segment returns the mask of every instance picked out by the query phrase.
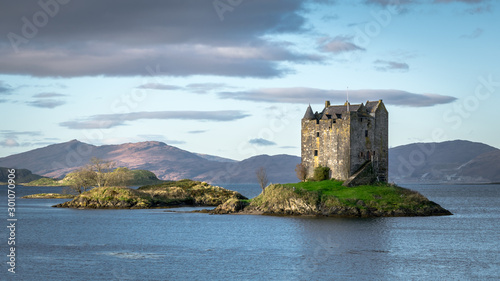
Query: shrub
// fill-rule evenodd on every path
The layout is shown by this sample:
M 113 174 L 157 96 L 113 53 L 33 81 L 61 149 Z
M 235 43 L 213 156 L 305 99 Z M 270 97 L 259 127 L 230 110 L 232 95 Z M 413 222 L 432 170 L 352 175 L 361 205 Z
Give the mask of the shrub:
M 319 166 L 314 169 L 314 175 L 313 177 L 315 181 L 322 181 L 326 180 L 330 178 L 330 168 L 328 167 Z

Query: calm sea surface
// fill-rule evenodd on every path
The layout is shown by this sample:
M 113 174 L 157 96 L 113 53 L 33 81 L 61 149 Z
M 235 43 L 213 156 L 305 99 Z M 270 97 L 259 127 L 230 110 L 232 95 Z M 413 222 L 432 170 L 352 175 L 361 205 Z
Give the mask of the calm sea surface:
M 7 187 L 0 185 L 0 254 L 2 262 L 0 269 L 0 280 L 423 280 L 500 280 L 500 185 L 402 185 L 418 191 L 452 212 L 454 216 L 434 217 L 355 219 L 280 217 L 239 215 L 226 216 L 151 210 L 82 210 L 51 208 L 51 206 L 67 200 L 31 199 L 16 199 L 16 275 L 8 273 Z M 17 186 L 17 196 L 44 192 L 60 192 L 61 188 Z M 251 198 L 260 192 L 257 185 L 225 185 Z

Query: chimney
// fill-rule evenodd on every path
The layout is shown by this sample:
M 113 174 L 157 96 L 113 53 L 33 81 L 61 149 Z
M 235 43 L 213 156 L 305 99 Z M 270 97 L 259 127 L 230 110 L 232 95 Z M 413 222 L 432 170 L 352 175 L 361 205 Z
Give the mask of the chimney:
M 325 108 L 331 107 L 330 106 L 330 101 L 325 101 Z

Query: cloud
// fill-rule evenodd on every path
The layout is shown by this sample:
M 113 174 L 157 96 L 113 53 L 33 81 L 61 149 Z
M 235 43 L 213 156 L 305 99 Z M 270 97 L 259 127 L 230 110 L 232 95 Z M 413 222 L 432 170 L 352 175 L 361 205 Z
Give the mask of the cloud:
M 352 36 L 337 36 L 333 38 L 326 37 L 319 39 L 318 42 L 320 49 L 324 52 L 329 52 L 337 55 L 338 54 L 346 52 L 359 51 L 365 51 L 365 49 L 351 42 L 353 38 Z
M 30 101 L 25 103 L 27 104 L 34 107 L 45 108 L 53 109 L 54 108 L 65 104 L 66 102 L 61 100 L 49 99 L 38 99 L 40 100 Z
M 58 93 L 50 92 L 46 92 L 48 93 L 41 93 L 33 95 L 34 98 L 49 98 L 58 97 L 62 97 L 66 96 L 66 95 Z
M 375 62 L 374 60 L 375 68 L 379 71 L 392 71 L 407 72 L 409 69 L 409 65 L 406 63 L 402 62 L 398 62 L 381 60 L 376 60 Z
M 41 93 L 33 95 L 33 97 L 37 100 L 25 102 L 30 106 L 42 108 L 48 108 L 50 109 L 66 104 L 66 101 L 59 99 L 53 99 L 57 97 L 63 97 L 67 95 L 51 92 L 47 92 L 45 93 Z
M 11 94 L 12 88 L 9 84 L 7 84 L 2 81 L 0 81 L 0 95 L 6 95 Z
M 0 141 L 0 146 L 5 147 L 17 147 L 21 145 L 14 139 L 6 139 L 2 141 Z
M 5 147 L 10 147 L 29 146 L 33 144 L 29 143 L 20 143 L 19 140 L 20 137 L 29 137 L 31 140 L 33 137 L 40 136 L 42 132 L 36 131 L 24 131 L 4 130 L 0 130 L 0 136 L 4 138 L 1 142 L 0 140 L 0 146 Z
M 277 145 L 276 143 L 262 138 L 257 138 L 249 140 L 249 143 L 254 145 L 261 146 L 273 146 Z
M 32 34 L 23 34 L 24 17 L 30 20 L 35 13 L 45 11 L 35 2 L 8 1 L 2 5 L 0 33 L 8 37 L 0 45 L 0 74 L 16 74 L 44 77 L 107 76 L 148 76 L 147 67 L 161 66 L 162 71 L 159 75 L 181 76 L 202 75 L 211 75 L 245 77 L 280 77 L 293 72 L 292 64 L 322 61 L 322 57 L 300 51 L 292 51 L 292 44 L 274 41 L 275 35 L 306 32 L 308 5 L 312 2 L 326 4 L 330 1 L 273 0 L 275 1 L 260 0 L 248 1 L 226 12 L 222 22 L 214 7 L 214 1 L 196 0 L 170 1 L 151 0 L 139 3 L 133 0 L 122 0 L 119 5 L 107 1 L 87 0 L 61 4 L 57 15 L 50 17 L 47 25 Z
M 195 130 L 191 131 L 188 131 L 189 134 L 199 134 L 207 132 L 209 130 Z
M 326 100 L 330 100 L 334 103 L 344 104 L 346 97 L 346 90 L 327 90 L 314 88 L 297 87 L 293 88 L 267 88 L 248 91 L 232 92 L 223 92 L 219 93 L 219 97 L 225 99 L 232 99 L 259 102 L 284 103 L 292 103 L 303 104 L 314 103 L 318 104 L 322 103 Z M 400 90 L 388 89 L 365 89 L 363 90 L 349 90 L 349 97 L 350 101 L 363 102 L 367 100 L 376 100 L 383 99 L 385 104 L 413 107 L 427 107 L 442 104 L 450 103 L 456 100 L 455 97 L 436 94 L 418 94 Z
M 141 89 L 145 89 L 162 90 L 177 90 L 183 88 L 178 86 L 173 85 L 169 85 L 158 83 L 148 83 L 138 86 L 137 88 Z
M 221 122 L 233 121 L 251 116 L 240 111 L 228 110 L 226 111 L 167 111 L 145 112 L 136 112 L 120 114 L 110 114 L 94 115 L 82 120 L 67 121 L 59 124 L 60 126 L 72 129 L 106 129 L 118 126 L 125 125 L 128 121 L 145 120 L 168 120 L 170 119 L 185 120 L 208 121 Z

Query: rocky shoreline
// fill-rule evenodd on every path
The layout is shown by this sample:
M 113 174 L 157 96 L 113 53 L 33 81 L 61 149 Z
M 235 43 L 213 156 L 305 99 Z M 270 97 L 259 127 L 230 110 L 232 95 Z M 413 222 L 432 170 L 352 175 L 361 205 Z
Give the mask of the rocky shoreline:
M 332 196 L 326 196 L 317 192 L 297 191 L 291 188 L 281 185 L 271 185 L 260 195 L 253 199 L 249 202 L 241 200 L 231 199 L 212 210 L 208 213 L 215 214 L 241 214 L 287 216 L 314 216 L 337 217 L 398 217 L 421 216 L 433 216 L 452 215 L 452 213 L 426 198 L 417 192 L 399 187 L 396 188 L 397 195 L 404 199 L 404 203 L 384 202 L 383 198 L 374 197 L 379 201 L 374 200 L 367 202 L 363 200 L 349 199 L 344 201 Z
M 144 186 L 137 189 L 133 189 L 125 187 L 104 187 L 96 188 L 81 194 L 70 201 L 55 205 L 52 207 L 67 208 L 92 209 L 136 209 L 159 208 L 164 208 L 186 206 L 217 206 L 232 198 L 238 199 L 247 199 L 239 193 L 202 182 L 186 180 L 176 182 L 170 182 L 154 185 Z

